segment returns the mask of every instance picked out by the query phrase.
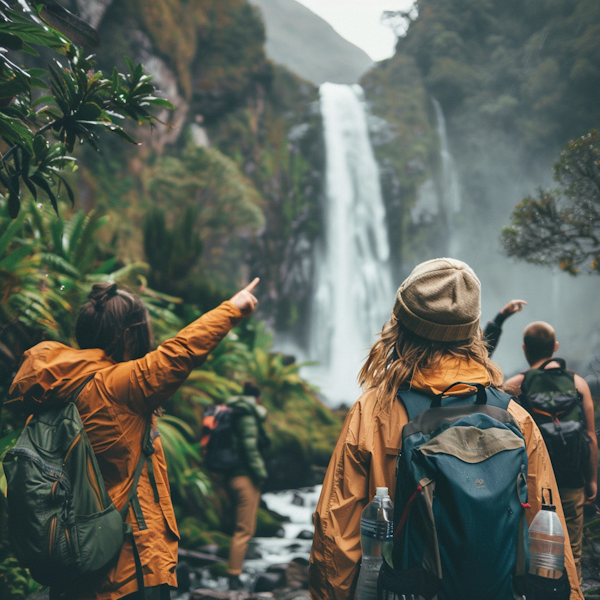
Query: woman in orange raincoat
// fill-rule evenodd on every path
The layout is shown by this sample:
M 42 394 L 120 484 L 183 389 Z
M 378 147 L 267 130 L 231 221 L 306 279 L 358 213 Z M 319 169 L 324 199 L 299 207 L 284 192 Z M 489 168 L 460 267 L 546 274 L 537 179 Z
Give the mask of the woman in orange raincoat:
M 502 371 L 491 360 L 480 330 L 480 283 L 474 272 L 464 262 L 444 258 L 425 262 L 417 266 L 398 290 L 390 321 L 384 328 L 379 339 L 373 346 L 359 377 L 364 393 L 349 411 L 326 474 L 320 499 L 314 516 L 315 532 L 309 570 L 309 587 L 312 600 L 351 600 L 355 597 L 361 559 L 360 524 L 362 510 L 373 499 L 377 487 L 387 487 L 394 496 L 396 462 L 402 441 L 402 430 L 408 421 L 406 409 L 396 394 L 403 384 L 432 396 L 440 394 L 455 382 L 469 382 L 498 387 L 503 383 Z M 528 524 L 541 508 L 542 488 L 550 488 L 555 501 L 559 496 L 549 457 L 539 430 L 530 415 L 513 400 L 507 409 L 524 435 L 528 458 L 528 502 L 532 506 L 525 511 Z M 571 589 L 570 600 L 583 600 L 570 546 L 565 542 L 565 563 Z M 454 386 L 450 393 L 459 395 L 469 391 L 469 386 Z M 561 505 L 558 501 L 556 508 L 568 541 Z
M 74 349 L 57 342 L 45 341 L 27 351 L 11 386 L 11 396 L 33 412 L 37 405 L 65 401 L 91 375 L 95 375 L 78 395 L 77 404 L 84 426 L 97 458 L 107 491 L 117 510 L 124 506 L 142 450 L 142 440 L 148 419 L 152 419 L 154 452 L 143 469 L 137 488 L 138 505 L 129 507 L 127 521 L 131 526 L 142 566 L 146 600 L 169 600 L 169 587 L 176 586 L 178 531 L 171 501 L 164 452 L 155 426 L 153 414 L 182 384 L 193 369 L 201 365 L 211 351 L 237 323 L 254 311 L 257 301 L 252 292 L 259 279 L 255 279 L 249 286 L 181 330 L 176 336 L 150 351 L 150 327 L 147 310 L 139 298 L 118 288 L 116 284 L 95 284 L 77 319 L 76 334 L 80 349 Z M 68 600 L 115 600 L 131 595 L 132 600 L 138 600 L 138 585 L 132 545 L 126 540 L 115 563 L 101 579 L 85 590 L 51 590 L 55 597 L 64 597 Z M 140 528 L 136 515 L 140 510 L 146 525 Z

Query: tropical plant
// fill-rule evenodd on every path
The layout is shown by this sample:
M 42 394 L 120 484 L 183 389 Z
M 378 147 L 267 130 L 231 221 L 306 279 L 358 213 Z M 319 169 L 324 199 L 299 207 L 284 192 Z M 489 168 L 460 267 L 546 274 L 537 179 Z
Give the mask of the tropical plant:
M 220 501 L 207 474 L 200 469 L 201 459 L 198 443 L 191 442 L 197 437 L 191 427 L 181 419 L 170 415 L 164 415 L 156 422 L 159 431 L 168 467 L 169 481 L 174 498 L 177 503 L 184 506 L 188 514 L 203 514 L 205 525 L 210 529 L 216 529 L 219 525 L 218 510 L 220 506 Z
M 512 212 L 512 225 L 502 230 L 501 239 L 507 255 L 532 263 L 549 266 L 556 266 L 574 275 L 578 273 L 581 266 L 587 266 L 592 273 L 600 274 L 600 133 L 593 129 L 587 134 L 570 142 L 562 152 L 554 168 L 554 178 L 560 186 L 553 190 L 540 189 L 536 197 L 526 197 Z
M 143 229 L 144 233 L 144 250 L 147 261 L 152 266 L 150 283 L 157 289 L 165 291 L 170 290 L 176 285 L 184 280 L 201 255 L 203 245 L 199 235 L 195 229 L 198 213 L 198 207 L 187 205 L 180 220 L 171 228 L 167 227 L 166 212 L 159 208 L 152 208 L 145 216 Z
M 43 22 L 40 17 L 41 11 L 49 11 L 40 3 L 34 12 L 26 0 L 20 2 L 23 11 L 13 10 L 5 0 L 0 0 L 0 42 L 4 47 L 0 49 L 0 135 L 10 147 L 4 152 L 0 166 L 0 182 L 7 197 L 7 208 L 10 216 L 15 219 L 20 210 L 22 186 L 26 187 L 35 199 L 41 190 L 49 198 L 54 210 L 58 212 L 57 192 L 52 188 L 63 186 L 70 201 L 74 204 L 74 194 L 64 175 L 65 171 L 74 170 L 74 158 L 70 156 L 77 141 L 86 142 L 97 149 L 99 132 L 107 131 L 130 143 L 136 144 L 120 123 L 127 118 L 139 124 L 155 121 L 149 110 L 154 107 L 174 108 L 169 101 L 155 97 L 151 77 L 145 74 L 141 65 L 135 66 L 126 58 L 129 74 L 119 73 L 115 67 L 109 80 L 96 70 L 94 61 L 59 32 Z M 54 58 L 47 71 L 39 68 L 24 69 L 7 58 L 7 49 L 40 56 L 33 46 L 50 49 L 64 56 L 66 65 Z M 33 94 L 33 88 L 42 89 L 41 94 Z

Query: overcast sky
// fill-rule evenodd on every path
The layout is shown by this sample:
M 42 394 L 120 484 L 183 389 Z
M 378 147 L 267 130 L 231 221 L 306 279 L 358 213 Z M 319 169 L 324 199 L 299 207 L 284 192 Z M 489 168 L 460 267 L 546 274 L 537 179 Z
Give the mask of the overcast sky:
M 343 37 L 365 51 L 373 60 L 378 61 L 390 57 L 394 51 L 395 39 L 391 29 L 380 22 L 381 15 L 384 10 L 406 10 L 413 4 L 413 0 L 297 0 L 329 23 Z

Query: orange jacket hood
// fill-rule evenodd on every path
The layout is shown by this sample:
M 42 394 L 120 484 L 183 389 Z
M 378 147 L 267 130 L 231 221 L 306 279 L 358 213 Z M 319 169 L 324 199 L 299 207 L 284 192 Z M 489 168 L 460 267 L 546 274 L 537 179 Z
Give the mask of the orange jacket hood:
M 19 369 L 10 389 L 11 401 L 22 401 L 27 410 L 33 411 L 37 406 L 65 398 L 72 394 L 85 379 L 90 374 L 115 364 L 101 349 L 78 350 L 57 342 L 45 341 L 26 351 Z
M 451 356 L 444 356 L 434 368 L 420 370 L 415 373 L 411 382 L 412 387 L 431 395 L 438 395 L 446 391 L 449 386 L 457 382 L 478 383 L 487 386 L 491 384 L 489 373 L 483 365 L 473 360 L 466 360 Z M 474 387 L 460 384 L 447 391 L 447 395 L 459 395 L 475 391 Z

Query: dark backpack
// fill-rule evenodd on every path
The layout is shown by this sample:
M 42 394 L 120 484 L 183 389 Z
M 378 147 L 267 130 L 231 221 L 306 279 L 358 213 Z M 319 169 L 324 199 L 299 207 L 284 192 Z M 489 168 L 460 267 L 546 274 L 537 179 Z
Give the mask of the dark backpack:
M 204 463 L 209 470 L 216 472 L 228 472 L 241 465 L 241 459 L 235 438 L 234 422 L 236 416 L 234 408 L 226 405 L 218 405 L 211 411 L 207 412 L 203 420 L 203 436 L 201 442 L 201 446 L 204 458 Z
M 150 419 L 147 424 L 142 443 L 143 451 L 136 469 L 128 498 L 122 510 L 118 511 L 108 495 L 93 451 L 75 403 L 80 392 L 94 376 L 92 374 L 65 403 L 39 411 L 30 418 L 15 446 L 6 453 L 3 463 L 7 481 L 7 491 L 9 536 L 15 553 L 22 565 L 30 570 L 32 577 L 39 583 L 62 589 L 72 590 L 93 580 L 116 560 L 126 537 L 132 541 L 139 590 L 143 593 L 144 587 L 142 570 L 131 526 L 124 522 L 131 502 L 141 530 L 146 528 L 137 497 L 136 489 L 144 464 L 148 462 L 149 474 L 153 474 L 150 457 L 153 452 Z
M 513 598 L 518 579 L 526 574 L 528 566 L 528 533 L 524 509 L 527 505 L 527 454 L 524 437 L 507 409 L 511 397 L 493 388 L 485 388 L 479 384 L 468 384 L 477 388 L 477 395 L 444 398 L 442 407 L 442 395 L 433 398 L 412 390 L 401 390 L 398 394 L 407 409 L 409 422 L 402 430 L 402 445 L 398 456 L 394 517 L 394 539 L 390 554 L 385 557 L 378 581 L 378 599 L 383 600 L 406 597 L 445 600 L 506 600 Z
M 585 428 L 582 423 L 583 418 L 582 398 L 575 385 L 573 372 L 566 370 L 566 362 L 558 357 L 545 362 L 539 368 L 527 370 L 524 374 L 519 401 L 535 420 L 541 432 L 550 456 L 553 468 L 559 488 L 579 488 L 584 486 L 584 473 L 589 463 L 590 445 Z M 547 365 L 554 361 L 561 366 L 557 368 L 546 369 Z

